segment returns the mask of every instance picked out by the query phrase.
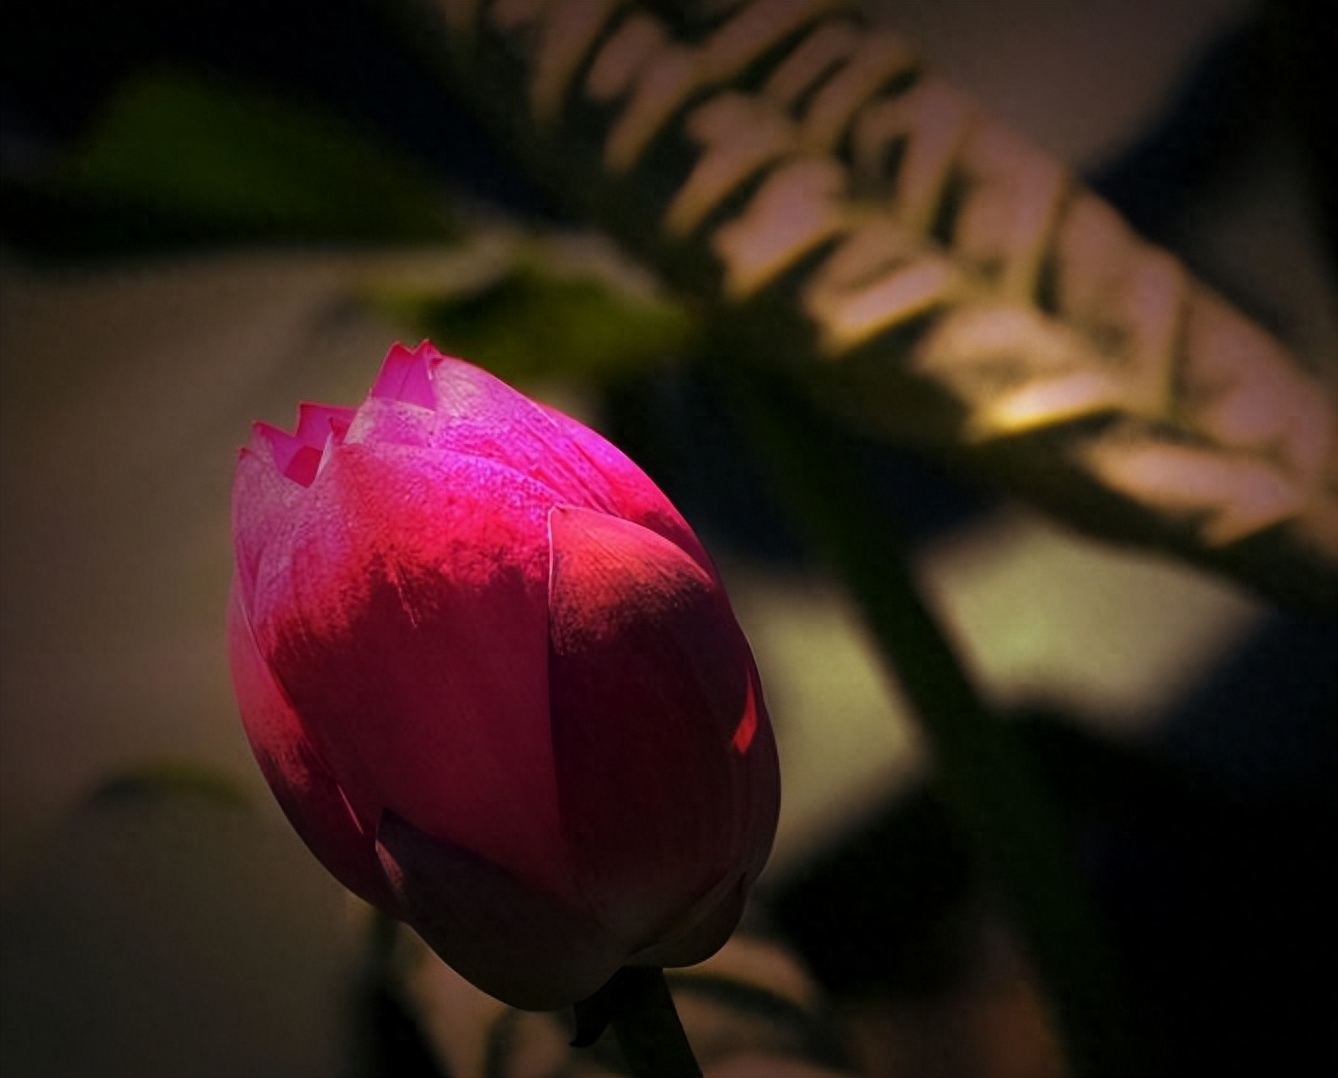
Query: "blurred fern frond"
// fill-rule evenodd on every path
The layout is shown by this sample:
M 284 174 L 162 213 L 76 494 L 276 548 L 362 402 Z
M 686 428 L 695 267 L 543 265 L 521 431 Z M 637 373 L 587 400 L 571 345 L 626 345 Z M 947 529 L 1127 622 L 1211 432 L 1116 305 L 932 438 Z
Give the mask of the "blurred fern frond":
M 1174 256 L 1145 242 L 1059 164 L 996 122 L 971 98 L 927 72 L 902 38 L 874 30 L 840 0 L 754 0 L 664 6 L 612 0 L 454 1 L 412 7 L 463 96 L 504 135 L 533 173 L 661 272 L 679 293 L 705 309 L 731 356 L 781 370 L 846 418 L 963 466 L 1091 534 L 1158 547 L 1235 576 L 1275 598 L 1332 612 L 1338 609 L 1338 448 L 1331 395 L 1284 346 L 1194 279 Z

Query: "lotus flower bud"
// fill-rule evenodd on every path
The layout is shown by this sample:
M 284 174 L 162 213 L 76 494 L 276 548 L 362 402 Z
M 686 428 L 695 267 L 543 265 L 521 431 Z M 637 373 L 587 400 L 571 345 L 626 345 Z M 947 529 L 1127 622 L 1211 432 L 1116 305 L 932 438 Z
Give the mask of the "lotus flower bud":
M 780 801 L 776 750 L 753 659 L 711 560 L 678 511 L 638 468 L 596 433 L 426 344 L 392 348 L 367 399 L 356 409 L 302 404 L 293 434 L 259 423 L 237 463 L 233 496 L 235 568 L 229 611 L 229 650 L 241 716 L 260 767 L 295 829 L 328 870 L 358 895 L 411 925 L 446 962 L 481 989 L 514 1006 L 542 1010 L 586 998 L 623 965 L 684 965 L 708 958 L 729 936 L 771 846 Z

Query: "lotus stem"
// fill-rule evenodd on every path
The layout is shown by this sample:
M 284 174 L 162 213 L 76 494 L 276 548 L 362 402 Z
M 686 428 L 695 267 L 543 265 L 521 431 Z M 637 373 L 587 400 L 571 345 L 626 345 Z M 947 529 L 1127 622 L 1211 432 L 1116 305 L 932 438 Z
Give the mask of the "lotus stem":
M 607 1027 L 611 1027 L 623 1053 L 631 1078 L 701 1078 L 701 1072 L 679 1018 L 662 969 L 658 967 L 623 967 L 593 996 L 577 1005 L 577 1034 L 573 1046 L 587 1046 L 595 1041 Z

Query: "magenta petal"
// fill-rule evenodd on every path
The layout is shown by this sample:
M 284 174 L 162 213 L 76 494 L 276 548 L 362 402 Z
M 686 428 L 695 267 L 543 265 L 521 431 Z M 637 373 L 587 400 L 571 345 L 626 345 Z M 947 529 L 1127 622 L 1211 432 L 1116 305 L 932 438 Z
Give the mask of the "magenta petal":
M 484 457 L 502 462 L 553 490 L 567 503 L 599 507 L 608 496 L 604 477 L 579 454 L 573 453 L 564 431 L 548 411 L 487 372 L 463 361 L 444 358 L 435 370 L 437 428 L 432 443 L 438 450 Z
M 436 414 L 415 404 L 391 397 L 369 397 L 358 409 L 346 434 L 345 441 L 352 444 L 417 446 L 422 447 L 432 446 L 439 423 Z
M 373 837 L 361 829 L 333 775 L 308 738 L 295 711 L 273 679 L 257 649 L 242 604 L 241 594 L 235 583 L 229 602 L 228 628 L 230 665 L 244 728 L 262 772 L 294 829 L 327 869 L 348 888 L 372 904 L 387 907 L 391 897 L 374 851 Z
M 487 372 L 461 361 L 444 357 L 434 369 L 438 428 L 432 443 L 437 448 L 502 461 L 553 490 L 562 503 L 602 511 L 635 522 L 673 541 L 713 574 L 715 570 L 703 547 L 676 509 L 643 471 L 600 435 L 562 413 L 532 401 Z
M 289 531 L 304 489 L 315 478 L 329 440 L 341 441 L 354 415 L 353 409 L 306 403 L 298 408 L 297 433 L 291 435 L 267 424 L 255 423 L 251 443 L 240 452 L 234 478 L 232 503 L 234 547 L 241 586 L 248 605 L 259 561 L 267 544 Z
M 582 886 L 595 913 L 632 951 L 651 946 L 708 892 L 758 870 L 770 846 L 779 805 L 777 764 L 771 729 L 755 685 L 748 646 L 714 577 L 674 543 L 638 525 L 581 509 L 557 508 L 551 513 L 550 684 L 554 749 L 563 825 Z
M 672 503 L 633 461 L 599 434 L 568 416 L 544 405 L 537 405 L 551 418 L 557 429 L 563 454 L 569 458 L 578 453 L 601 478 L 598 485 L 601 495 L 594 504 L 585 503 L 587 508 L 597 508 L 638 524 L 668 539 L 685 551 L 704 569 L 718 580 L 718 573 L 711 558 L 691 528 Z
M 295 432 L 289 433 L 266 423 L 255 423 L 253 430 L 252 449 L 268 453 L 277 471 L 300 486 L 308 486 L 314 477 L 323 451 L 329 441 L 341 441 L 354 414 L 352 409 L 303 402 L 298 409 L 298 419 Z
M 264 552 L 270 543 L 291 532 L 293 516 L 305 490 L 287 479 L 277 467 L 264 434 L 258 430 L 252 444 L 240 451 L 234 477 L 232 500 L 232 521 L 238 585 L 249 609 L 257 571 Z
M 705 960 L 715 953 L 726 943 L 737 927 L 744 913 L 749 889 L 754 877 L 749 875 L 736 880 L 728 879 L 719 887 L 706 895 L 654 944 L 630 956 L 626 965 L 672 967 L 694 965 Z
M 291 433 L 269 423 L 258 421 L 252 425 L 252 438 L 250 448 L 268 456 L 275 467 L 282 473 L 294 453 L 301 448 L 302 443 Z
M 341 442 L 355 413 L 355 409 L 339 406 L 324 405 L 310 402 L 301 402 L 298 407 L 298 421 L 295 436 L 304 443 L 319 449 L 323 447 L 332 435 Z
M 377 851 L 398 903 L 398 912 L 448 965 L 482 990 L 515 1007 L 536 1010 L 556 1009 L 589 996 L 617 970 L 625 956 L 613 940 L 591 917 L 556 898 L 521 883 L 497 865 L 446 840 L 434 838 L 388 811 L 379 825 Z
M 252 622 L 262 651 L 365 827 L 374 827 L 385 809 L 496 862 L 527 883 L 557 893 L 571 893 L 570 870 L 560 830 L 549 726 L 547 684 L 548 491 L 504 467 L 485 461 L 399 446 L 345 445 L 338 447 L 299 508 L 289 537 L 268 547 L 257 572 Z
M 402 344 L 396 343 L 386 355 L 380 372 L 370 391 L 371 397 L 395 399 L 429 409 L 435 407 L 435 393 L 432 383 L 432 367 L 441 357 L 435 348 L 425 342 L 411 351 Z
M 359 408 L 345 439 L 351 444 L 419 446 L 450 454 L 474 456 L 498 462 L 547 487 L 555 500 L 579 504 L 596 503 L 604 497 L 604 479 L 578 454 L 571 453 L 553 420 L 534 403 L 485 371 L 460 361 L 439 357 L 432 368 L 431 387 L 435 397 L 431 410 L 398 396 L 372 395 Z M 419 367 L 425 366 L 421 359 L 411 360 Z

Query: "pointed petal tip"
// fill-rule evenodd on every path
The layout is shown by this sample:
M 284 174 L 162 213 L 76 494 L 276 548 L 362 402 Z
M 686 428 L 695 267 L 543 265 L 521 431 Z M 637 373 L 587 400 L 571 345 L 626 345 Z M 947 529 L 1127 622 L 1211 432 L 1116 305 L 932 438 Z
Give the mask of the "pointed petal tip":
M 310 486 L 326 461 L 331 443 L 341 444 L 354 415 L 353 409 L 303 401 L 298 407 L 293 433 L 265 422 L 253 423 L 250 448 L 253 452 L 263 446 L 274 466 L 284 477 L 305 487 Z
M 318 445 L 308 444 L 298 436 L 266 423 L 255 423 L 253 427 L 252 447 L 267 453 L 274 466 L 284 477 L 305 487 L 310 485 L 319 471 L 325 440 Z
M 323 446 L 332 433 L 341 441 L 355 415 L 355 409 L 339 406 L 305 401 L 298 404 L 295 436 L 307 444 Z
M 427 408 L 435 407 L 436 397 L 432 383 L 432 365 L 440 357 L 435 348 L 425 341 L 413 350 L 398 342 L 387 352 L 380 371 L 369 392 L 370 397 L 390 398 Z
M 437 349 L 429 339 L 425 338 L 411 350 L 413 355 L 419 358 L 423 358 L 430 362 L 438 361 L 447 357 Z M 404 347 L 401 343 L 397 347 Z
M 246 448 L 274 464 L 277 469 L 282 471 L 291 457 L 291 447 L 295 440 L 293 436 L 279 427 L 264 421 L 257 421 L 251 425 L 251 441 Z

